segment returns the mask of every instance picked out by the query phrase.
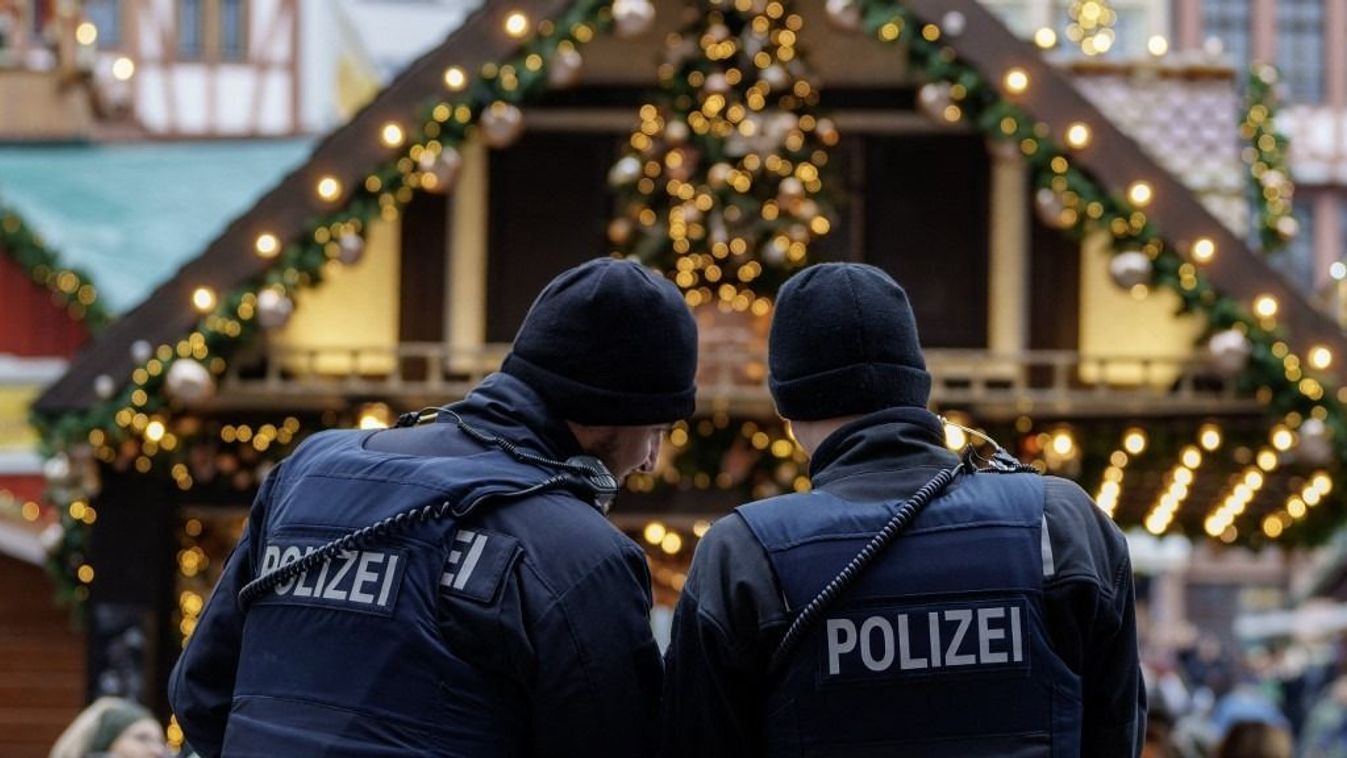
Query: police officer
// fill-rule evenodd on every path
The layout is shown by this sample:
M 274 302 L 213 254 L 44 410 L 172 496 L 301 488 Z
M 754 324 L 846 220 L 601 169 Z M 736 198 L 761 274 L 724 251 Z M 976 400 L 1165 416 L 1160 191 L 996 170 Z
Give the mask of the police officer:
M 788 281 L 781 290 L 770 334 L 770 387 L 778 410 L 810 456 L 813 491 L 750 503 L 716 523 L 698 546 L 675 616 L 666 663 L 663 750 L 669 756 L 1123 756 L 1139 752 L 1144 713 L 1129 558 L 1123 535 L 1074 483 L 1033 473 L 964 473 L 956 476 L 808 627 L 775 666 L 771 660 L 789 625 L 921 487 L 960 460 L 944 447 L 942 423 L 926 409 L 931 386 L 906 293 L 885 273 L 865 264 L 827 264 L 811 267 Z
M 565 272 L 548 285 L 532 306 L 501 369 L 428 424 L 382 431 L 329 431 L 313 436 L 269 475 L 256 499 L 244 534 L 171 677 L 170 700 L 189 743 L 203 755 L 452 756 L 640 756 L 654 751 L 662 670 L 648 620 L 651 598 L 647 563 L 642 550 L 607 521 L 599 506 L 601 477 L 573 476 L 581 454 L 599 458 L 615 479 L 654 463 L 665 426 L 694 411 L 696 326 L 676 287 L 635 263 L 601 258 Z M 313 566 L 300 560 L 325 546 L 339 548 Z M 244 587 L 263 575 L 260 595 Z M 292 564 L 298 575 L 269 574 Z M 388 519 L 411 510 L 416 518 Z

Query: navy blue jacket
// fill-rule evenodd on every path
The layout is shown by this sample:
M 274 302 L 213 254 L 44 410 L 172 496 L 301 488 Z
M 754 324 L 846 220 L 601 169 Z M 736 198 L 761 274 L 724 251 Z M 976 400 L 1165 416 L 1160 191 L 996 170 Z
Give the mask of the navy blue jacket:
M 660 660 L 648 621 L 651 598 L 645 555 L 590 504 L 561 489 L 485 506 L 457 521 L 368 548 L 344 561 L 352 566 L 339 580 L 340 561 L 332 561 L 331 572 L 280 585 L 242 613 L 235 598 L 254 576 L 347 529 L 441 497 L 453 500 L 511 483 L 545 479 L 556 472 L 522 465 L 465 437 L 453 423 L 439 423 L 403 430 L 317 434 L 269 476 L 258 495 L 248 525 L 171 678 L 170 699 L 190 744 L 203 755 L 236 754 L 514 756 L 641 756 L 653 751 L 661 677 Z M 581 453 L 568 428 L 549 414 L 540 397 L 519 380 L 497 373 L 454 407 L 468 423 L 555 460 Z M 371 516 L 358 522 L 350 504 L 364 502 Z M 378 482 L 386 472 L 422 471 Z M 339 530 L 312 526 L 325 515 Z M 325 477 L 340 490 L 315 483 Z
M 769 556 L 759 536 L 776 539 L 760 527 L 758 536 L 740 512 L 720 519 L 700 542 L 675 615 L 666 663 L 662 752 L 669 756 L 751 756 L 783 754 L 781 709 L 791 702 L 776 690 L 799 680 L 766 673 L 767 663 L 802 599 L 788 597 L 797 578 L 780 578 L 781 555 Z M 1041 478 L 1042 512 L 1048 538 L 1042 546 L 1041 620 L 1050 640 L 1052 665 L 1062 664 L 1080 683 L 1079 723 L 1066 729 L 1079 737 L 1082 756 L 1130 756 L 1138 754 L 1144 729 L 1145 699 L 1139 664 L 1130 563 L 1123 535 L 1075 484 L 1055 477 Z M 923 409 L 902 408 L 872 414 L 841 428 L 822 443 L 810 463 L 814 488 L 857 513 L 846 517 L 868 524 L 863 505 L 883 506 L 907 498 L 939 471 L 958 461 L 944 446 L 940 421 Z M 853 704 L 850 710 L 833 714 L 823 723 L 803 716 L 793 722 L 801 733 L 795 745 L 826 742 L 810 731 L 834 730 L 844 736 L 852 718 L 866 720 L 856 731 L 873 732 L 880 723 L 897 734 L 930 726 L 912 709 L 894 709 L 876 689 L 873 711 Z M 938 515 L 939 498 L 912 528 Z M 970 733 L 980 716 L 972 711 L 953 715 L 968 719 Z M 888 550 L 902 551 L 905 539 L 901 535 Z M 903 594 L 920 594 L 920 588 L 901 588 Z M 798 544 L 784 540 L 773 549 Z M 844 674 L 848 659 L 838 658 Z M 774 506 L 770 501 L 745 508 Z

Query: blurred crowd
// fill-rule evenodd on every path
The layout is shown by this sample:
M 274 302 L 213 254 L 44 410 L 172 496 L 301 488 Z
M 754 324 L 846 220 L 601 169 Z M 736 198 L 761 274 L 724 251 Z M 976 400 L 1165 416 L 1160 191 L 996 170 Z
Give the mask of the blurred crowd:
M 1347 644 L 1342 640 L 1269 644 L 1243 648 L 1207 635 L 1171 655 L 1147 661 L 1146 674 L 1150 705 L 1144 757 L 1160 758 L 1347 758 Z

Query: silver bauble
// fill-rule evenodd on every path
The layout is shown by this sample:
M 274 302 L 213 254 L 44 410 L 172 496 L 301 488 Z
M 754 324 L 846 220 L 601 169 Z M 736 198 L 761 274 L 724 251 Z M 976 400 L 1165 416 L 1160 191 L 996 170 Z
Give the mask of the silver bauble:
M 690 135 L 690 129 L 686 123 L 680 119 L 675 118 L 669 121 L 665 128 L 664 135 L 668 142 L 675 145 L 681 145 L 689 139 Z
M 631 184 L 637 181 L 642 176 L 642 162 L 635 155 L 627 155 L 620 159 L 611 167 L 607 177 L 609 184 L 614 187 L 619 187 Z
M 147 340 L 137 340 L 130 346 L 130 353 L 133 361 L 137 364 L 143 364 L 149 361 L 153 356 L 153 347 Z
M 115 393 L 117 389 L 117 383 L 109 374 L 100 374 L 95 379 L 93 385 L 95 394 L 101 399 L 105 400 L 111 398 Z
M 615 31 L 619 37 L 629 38 L 641 35 L 651 28 L 655 19 L 656 11 L 652 3 L 648 0 L 613 0 L 612 11 Z
M 72 480 L 72 466 L 70 458 L 65 452 L 58 452 L 43 463 L 43 475 L 47 483 L 51 486 L 58 488 L 64 487 L 70 484 Z
M 1213 364 L 1218 371 L 1228 376 L 1233 376 L 1244 370 L 1247 365 L 1252 349 L 1250 342 L 1245 334 L 1235 329 L 1229 329 L 1213 334 L 1208 343 L 1208 348 Z
M 1299 444 L 1295 451 L 1296 460 L 1302 464 L 1318 466 L 1325 465 L 1331 462 L 1334 456 L 1331 431 L 1327 424 L 1317 418 L 1310 418 L 1303 422 L 1298 431 Z
M 165 388 L 170 397 L 185 404 L 192 405 L 209 399 L 215 394 L 215 381 L 209 370 L 199 362 L 191 359 L 178 359 L 170 366 L 165 381 Z
M 805 193 L 805 188 L 802 182 L 797 178 L 792 175 L 783 179 L 778 186 L 778 198 L 783 204 L 787 201 L 802 198 Z
M 462 156 L 454 147 L 446 146 L 438 152 L 424 151 L 418 164 L 424 175 L 435 177 L 429 183 L 423 180 L 422 185 L 423 189 L 435 193 L 445 193 L 451 190 L 457 178 L 462 166 Z
M 583 58 L 579 51 L 572 47 L 566 47 L 557 50 L 548 66 L 548 80 L 550 85 L 555 88 L 568 88 L 578 83 L 582 74 Z
M 294 302 L 281 291 L 270 287 L 260 291 L 257 296 L 257 305 L 256 312 L 259 325 L 266 330 L 274 330 L 284 327 L 289 320 L 294 310 Z
M 941 31 L 946 35 L 952 37 L 960 36 L 966 27 L 966 18 L 963 13 L 956 11 L 949 11 L 942 17 L 940 25 Z
M 1042 222 L 1049 227 L 1062 228 L 1062 216 L 1065 206 L 1060 195 L 1049 188 L 1044 187 L 1036 191 L 1034 200 L 1036 212 Z
M 348 232 L 340 236 L 338 240 L 338 258 L 343 264 L 352 265 L 358 262 L 363 256 L 365 248 L 365 241 L 362 236 L 353 232 Z
M 933 120 L 942 123 L 946 123 L 945 111 L 952 103 L 951 86 L 943 82 L 932 82 L 924 85 L 919 89 L 917 97 L 917 105 L 920 110 Z
M 838 29 L 849 32 L 855 32 L 861 29 L 863 19 L 860 0 L 827 0 L 825 8 L 830 22 Z
M 524 127 L 522 113 L 517 106 L 503 101 L 496 101 L 483 111 L 480 118 L 480 128 L 485 142 L 492 148 L 501 149 L 508 147 L 514 143 L 522 133 Z
M 791 84 L 791 77 L 788 71 L 783 67 L 779 65 L 771 65 L 760 74 L 762 80 L 773 90 L 780 90 L 785 88 Z
M 1136 250 L 1128 250 L 1114 255 L 1109 263 L 1109 273 L 1114 283 L 1123 290 L 1129 290 L 1138 285 L 1150 284 L 1153 272 L 1152 260 L 1143 252 Z

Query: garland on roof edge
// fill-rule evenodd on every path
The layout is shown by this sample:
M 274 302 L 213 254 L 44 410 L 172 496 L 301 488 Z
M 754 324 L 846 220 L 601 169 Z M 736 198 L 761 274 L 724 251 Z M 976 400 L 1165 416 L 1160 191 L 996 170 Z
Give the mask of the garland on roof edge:
M 0 205 L 0 250 L 22 267 L 33 282 L 50 291 L 54 302 L 66 310 L 72 318 L 87 325 L 91 331 L 98 332 L 110 319 L 110 315 L 99 298 L 99 294 L 89 275 L 81 269 L 62 265 L 57 254 L 47 248 L 38 234 L 29 227 L 17 213 Z
M 384 128 L 385 144 L 406 147 L 401 155 L 374 170 L 341 209 L 310 220 L 302 237 L 289 241 L 258 239 L 258 245 L 279 253 L 266 273 L 219 297 L 202 298 L 207 311 L 194 332 L 175 344 L 136 346 L 138 367 L 125 388 L 100 376 L 107 397 L 89 411 L 60 418 L 35 418 L 50 453 L 84 450 L 105 463 L 126 458 L 141 473 L 177 473 L 204 436 L 197 420 L 177 412 L 191 397 L 209 392 L 238 347 L 269 325 L 283 323 L 297 291 L 321 283 L 325 266 L 357 260 L 363 249 L 362 234 L 372 217 L 395 218 L 417 190 L 445 191 L 453 182 L 461 161 L 455 148 L 472 125 L 493 146 L 507 146 L 523 128 L 517 104 L 549 86 L 565 86 L 578 79 L 581 45 L 611 26 L 620 35 L 637 34 L 649 28 L 655 9 L 645 0 L 581 0 L 558 19 L 539 22 L 515 56 L 472 73 L 450 68 L 444 75 L 449 94 L 438 96 L 425 108 L 415 129 Z M 960 32 L 966 22 L 958 13 L 947 14 L 938 24 L 921 22 L 895 0 L 829 3 L 830 14 L 839 25 L 865 31 L 909 58 L 911 69 L 925 81 L 917 105 L 938 120 L 972 123 L 999 147 L 1023 155 L 1039 190 L 1035 200 L 1039 212 L 1056 227 L 1077 238 L 1091 232 L 1109 233 L 1122 274 L 1136 283 L 1177 292 L 1184 311 L 1206 314 L 1211 342 L 1241 391 L 1255 395 L 1291 434 L 1311 419 L 1325 426 L 1339 455 L 1347 451 L 1347 425 L 1340 400 L 1324 378 L 1290 352 L 1271 315 L 1257 316 L 1246 305 L 1218 293 L 1201 273 L 1193 251 L 1179 251 L 1165 243 L 1143 212 L 1100 188 L 1052 139 L 1050 129 L 1001 95 L 986 76 L 962 60 L 946 41 Z M 65 598 L 79 602 L 88 592 L 78 573 L 86 564 L 82 539 L 88 523 L 70 512 L 86 500 L 57 501 L 67 534 L 54 551 L 53 565 Z M 1321 506 L 1300 517 L 1285 513 L 1287 534 L 1299 540 L 1323 540 L 1337 520 L 1336 509 Z M 1216 533 L 1244 543 L 1262 540 L 1256 526 L 1233 530 L 1235 516 Z M 734 7 L 780 16 L 786 6 L 764 0 L 734 0 Z M 757 431 L 727 426 L 700 436 L 747 439 L 754 448 Z M 779 459 L 799 467 L 794 450 Z M 1344 491 L 1341 473 L 1334 473 L 1338 492 Z M 782 438 L 767 434 L 767 450 Z M 278 443 L 267 449 L 279 455 L 285 446 Z

